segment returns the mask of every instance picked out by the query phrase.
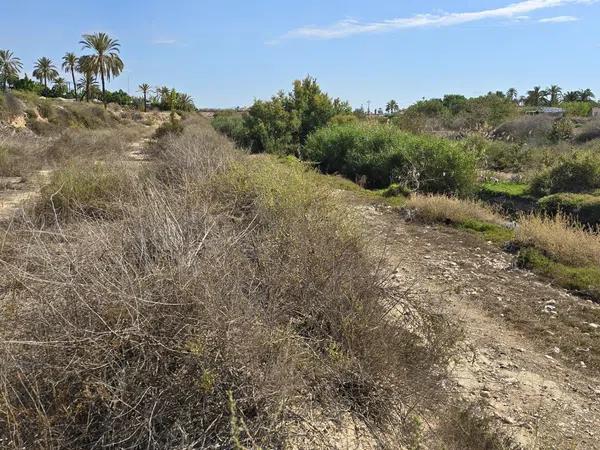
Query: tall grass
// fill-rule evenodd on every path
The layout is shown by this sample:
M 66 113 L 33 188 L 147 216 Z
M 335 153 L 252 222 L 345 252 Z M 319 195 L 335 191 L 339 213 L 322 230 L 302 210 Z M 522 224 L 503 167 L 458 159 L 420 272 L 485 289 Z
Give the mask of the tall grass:
M 573 222 L 569 217 L 559 213 L 553 216 L 527 215 L 522 216 L 519 222 L 519 226 L 516 231 L 516 240 L 523 245 L 536 247 L 556 260 L 565 264 L 575 266 L 600 265 L 600 236 L 597 229 L 591 230 Z

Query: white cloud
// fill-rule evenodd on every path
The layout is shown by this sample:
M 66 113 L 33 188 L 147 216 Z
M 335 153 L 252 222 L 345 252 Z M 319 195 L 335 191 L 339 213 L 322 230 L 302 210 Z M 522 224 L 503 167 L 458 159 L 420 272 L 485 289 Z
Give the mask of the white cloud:
M 540 19 L 539 22 L 542 23 L 561 23 L 574 22 L 579 20 L 579 18 L 574 16 L 555 16 L 557 17 L 552 17 Z
M 595 3 L 599 0 L 527 0 L 510 4 L 500 8 L 469 12 L 450 13 L 446 12 L 434 14 L 420 14 L 410 17 L 389 19 L 377 22 L 362 22 L 352 19 L 346 19 L 326 27 L 312 26 L 301 27 L 284 34 L 283 39 L 297 38 L 330 39 L 342 38 L 360 34 L 379 33 L 405 29 L 432 27 L 447 27 L 484 20 L 499 19 L 522 19 L 528 14 L 536 11 L 568 5 L 579 4 L 590 4 Z
M 156 39 L 152 41 L 152 44 L 157 45 L 173 45 L 177 43 L 177 40 L 173 39 Z

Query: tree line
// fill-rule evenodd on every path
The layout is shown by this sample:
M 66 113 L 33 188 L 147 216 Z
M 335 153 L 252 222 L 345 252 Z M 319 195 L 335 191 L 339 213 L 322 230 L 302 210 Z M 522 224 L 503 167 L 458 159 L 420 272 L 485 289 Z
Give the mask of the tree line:
M 591 89 L 586 89 L 570 91 L 565 91 L 559 86 L 553 85 L 545 89 L 537 86 L 530 90 L 523 96 L 519 96 L 517 89 L 511 88 L 504 92 L 503 91 L 489 92 L 486 97 L 495 96 L 502 99 L 506 99 L 520 106 L 542 107 L 543 106 L 560 106 L 561 103 L 580 102 L 593 102 L 596 97 Z M 385 112 L 389 115 L 393 115 L 401 111 L 397 102 L 393 99 L 386 103 Z M 447 95 L 440 102 L 447 102 L 448 99 L 468 101 L 465 96 L 457 95 Z
M 195 109 L 192 97 L 187 94 L 178 92 L 173 96 L 172 89 L 162 86 L 152 89 L 147 83 L 139 84 L 138 91 L 142 96 L 138 99 L 122 91 L 110 92 L 106 89 L 106 83 L 123 73 L 124 63 L 120 55 L 120 42 L 104 32 L 84 34 L 80 43 L 86 54 L 79 56 L 73 52 L 67 52 L 62 58 L 60 68 L 71 80 L 72 86 L 62 77 L 56 64 L 48 57 L 41 57 L 34 64 L 32 75 L 37 81 L 30 80 L 26 73 L 23 79 L 19 77 L 24 67 L 22 61 L 10 50 L 0 50 L 0 85 L 5 92 L 11 87 L 15 89 L 33 91 L 44 96 L 73 98 L 79 101 L 90 101 L 97 98 L 101 99 L 105 107 L 111 102 L 127 105 L 143 103 L 143 110 L 147 110 L 148 103 L 161 109 L 172 109 L 174 97 L 176 102 L 176 109 L 188 111 Z

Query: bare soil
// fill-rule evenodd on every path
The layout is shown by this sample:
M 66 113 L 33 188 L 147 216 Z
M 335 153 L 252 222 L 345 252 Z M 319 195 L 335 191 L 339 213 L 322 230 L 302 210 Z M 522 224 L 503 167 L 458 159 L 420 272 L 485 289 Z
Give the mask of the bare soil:
M 491 416 L 496 418 L 504 430 L 525 448 L 600 449 L 600 372 L 597 367 L 591 367 L 584 361 L 592 349 L 576 347 L 581 340 L 597 349 L 600 342 L 600 329 L 594 327 L 600 320 L 600 306 L 584 299 L 573 296 L 530 273 L 516 268 L 513 256 L 467 232 L 443 226 L 429 226 L 405 220 L 399 212 L 389 207 L 375 206 L 359 199 L 353 194 L 347 194 L 364 219 L 366 229 L 374 244 L 384 253 L 395 284 L 407 290 L 411 300 L 445 314 L 451 326 L 460 327 L 465 336 L 454 362 L 452 391 L 468 402 L 482 402 Z

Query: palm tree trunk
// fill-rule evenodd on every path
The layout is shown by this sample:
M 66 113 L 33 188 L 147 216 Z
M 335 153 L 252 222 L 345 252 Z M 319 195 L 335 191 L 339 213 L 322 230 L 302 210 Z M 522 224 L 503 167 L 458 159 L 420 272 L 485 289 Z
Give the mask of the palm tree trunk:
M 144 112 L 147 112 L 147 104 L 146 93 L 144 93 Z
M 106 94 L 105 87 L 104 70 L 102 62 L 101 61 L 100 70 L 101 77 L 102 89 L 103 101 L 105 109 L 107 109 Z
M 74 73 L 74 69 L 75 68 L 71 67 L 72 78 L 74 89 L 75 99 L 77 100 L 78 97 L 77 92 L 77 87 L 75 78 Z

